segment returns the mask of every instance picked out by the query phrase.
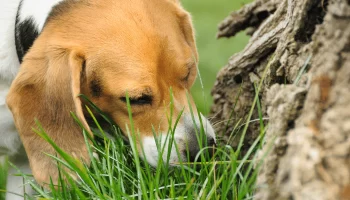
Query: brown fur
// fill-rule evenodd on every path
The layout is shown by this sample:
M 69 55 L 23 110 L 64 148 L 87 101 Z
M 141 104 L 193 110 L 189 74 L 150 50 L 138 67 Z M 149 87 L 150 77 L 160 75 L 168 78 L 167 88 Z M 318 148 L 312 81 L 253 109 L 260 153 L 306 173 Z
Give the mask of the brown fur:
M 70 111 L 74 112 L 88 129 L 82 108 L 82 104 L 78 96 L 81 92 L 87 96 L 116 122 L 125 133 L 129 123 L 127 110 L 125 102 L 121 101 L 127 91 L 131 98 L 136 98 L 143 94 L 152 95 L 152 105 L 132 105 L 133 118 L 136 129 L 140 131 L 140 137 L 152 135 L 152 126 L 159 127 L 161 131 L 166 131 L 168 127 L 166 115 L 170 114 L 170 88 L 172 88 L 175 104 L 173 117 L 177 116 L 182 109 L 189 110 L 187 94 L 195 79 L 197 71 L 196 66 L 198 59 L 190 17 L 182 8 L 177 0 L 106 0 L 72 1 L 62 3 L 54 9 L 45 26 L 43 31 L 25 57 L 19 73 L 12 85 L 7 99 L 7 103 L 13 113 L 16 125 L 29 158 L 34 177 L 40 183 L 48 183 L 50 175 L 55 183 L 57 179 L 57 169 L 54 162 L 43 153 L 55 154 L 52 147 L 31 130 L 35 127 L 34 119 L 38 119 L 47 133 L 63 150 L 88 163 L 89 159 L 81 130 L 70 115 Z M 195 111 L 195 106 L 191 99 L 191 106 Z

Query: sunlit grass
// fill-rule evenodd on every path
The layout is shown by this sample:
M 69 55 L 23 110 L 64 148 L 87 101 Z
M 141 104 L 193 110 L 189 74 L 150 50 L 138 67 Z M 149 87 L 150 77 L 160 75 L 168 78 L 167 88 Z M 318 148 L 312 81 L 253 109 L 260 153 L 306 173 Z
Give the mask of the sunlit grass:
M 216 147 L 215 154 L 211 157 L 203 151 L 202 155 L 197 156 L 201 160 L 193 163 L 179 161 L 175 167 L 169 167 L 169 159 L 165 163 L 159 158 L 158 167 L 154 168 L 139 158 L 135 141 L 138 134 L 133 127 L 133 120 L 131 114 L 132 108 L 127 100 L 130 117 L 130 125 L 127 134 L 130 142 L 126 142 L 119 128 L 114 125 L 104 114 L 100 113 L 110 125 L 108 131 L 114 138 L 106 137 L 107 133 L 101 127 L 90 109 L 98 109 L 92 104 L 87 107 L 95 122 L 95 138 L 92 142 L 93 146 L 89 144 L 90 138 L 86 130 L 83 131 L 91 160 L 90 166 L 83 165 L 74 158 L 60 149 L 50 138 L 41 127 L 39 121 L 35 132 L 54 147 L 59 156 L 48 155 L 55 159 L 59 169 L 64 168 L 71 169 L 79 180 L 74 180 L 65 171 L 61 170 L 58 185 L 49 184 L 49 190 L 43 189 L 31 181 L 32 177 L 22 174 L 37 192 L 39 197 L 29 197 L 27 198 L 58 199 L 66 200 L 73 199 L 242 199 L 251 198 L 255 189 L 256 169 L 253 165 L 259 166 L 260 161 L 252 162 L 259 147 L 265 132 L 263 119 L 259 120 L 262 125 L 261 135 L 255 141 L 244 156 L 240 154 L 241 144 L 237 150 L 227 145 L 220 145 Z M 249 114 L 244 126 L 238 125 L 235 133 L 244 137 L 251 119 Z M 170 127 L 167 135 L 171 140 L 174 133 L 175 127 Z M 165 148 L 159 143 L 158 149 L 160 158 Z M 199 137 L 205 136 L 204 130 L 202 126 L 198 131 Z M 258 101 L 258 94 L 251 110 L 262 111 L 254 107 Z M 171 120 L 178 120 L 180 116 L 176 119 L 168 119 L 171 125 Z M 93 152 L 98 154 L 98 158 L 93 156 Z M 199 113 L 191 113 L 193 117 Z

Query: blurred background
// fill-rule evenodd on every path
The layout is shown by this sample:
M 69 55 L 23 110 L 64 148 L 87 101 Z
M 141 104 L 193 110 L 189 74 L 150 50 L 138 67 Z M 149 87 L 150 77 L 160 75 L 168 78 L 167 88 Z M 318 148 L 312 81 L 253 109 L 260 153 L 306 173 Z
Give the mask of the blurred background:
M 220 22 L 233 11 L 237 10 L 247 3 L 251 2 L 251 0 L 182 0 L 181 2 L 185 9 L 191 13 L 193 21 L 195 27 L 197 46 L 199 54 L 199 70 L 202 78 L 203 86 L 203 90 L 198 76 L 194 86 L 191 91 L 199 111 L 206 115 L 209 113 L 212 100 L 210 93 L 216 79 L 216 75 L 221 68 L 225 66 L 228 60 L 233 54 L 242 50 L 247 43 L 249 38 L 243 32 L 229 39 L 223 38 L 218 40 L 216 37 L 217 27 Z

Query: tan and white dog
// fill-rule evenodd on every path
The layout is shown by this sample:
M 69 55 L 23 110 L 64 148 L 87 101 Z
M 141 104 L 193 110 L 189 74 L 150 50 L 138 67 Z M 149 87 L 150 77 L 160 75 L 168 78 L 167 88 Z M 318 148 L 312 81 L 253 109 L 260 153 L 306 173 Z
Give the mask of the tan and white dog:
M 115 122 L 126 133 L 126 127 L 130 124 L 126 104 L 126 91 L 129 95 L 135 127 L 139 134 L 137 143 L 140 156 L 156 167 L 159 157 L 152 127 L 158 128 L 156 138 L 166 138 L 169 126 L 167 116 L 172 113 L 173 122 L 183 110 L 182 115 L 174 136 L 181 155 L 179 157 L 174 148 L 169 152 L 164 152 L 163 161 L 170 152 L 170 163 L 187 160 L 187 151 L 193 159 L 200 149 L 195 130 L 200 126 L 198 115 L 194 123 L 191 118 L 190 106 L 196 114 L 196 107 L 188 93 L 196 78 L 198 58 L 191 18 L 177 0 L 14 0 L 1 0 L 0 19 L 0 45 L 0 155 L 8 155 L 24 172 L 29 172 L 26 156 L 27 155 L 34 178 L 40 184 L 49 183 L 50 177 L 55 181 L 57 177 L 57 169 L 54 162 L 43 153 L 56 154 L 51 146 L 32 131 L 32 127 L 36 127 L 34 120 L 38 120 L 49 135 L 62 149 L 89 164 L 89 158 L 81 129 L 70 115 L 71 110 L 77 115 L 85 127 L 89 130 L 87 115 L 83 109 L 84 105 L 78 94 L 84 94 Z M 208 120 L 201 116 L 209 146 L 215 143 L 214 131 Z M 8 191 L 19 192 L 22 179 L 14 177 L 9 173 L 8 184 Z M 170 112 L 170 87 L 173 93 L 174 111 Z M 163 145 L 167 145 L 167 140 L 161 139 Z M 7 199 L 15 199 L 9 193 Z M 144 147 L 144 154 L 139 150 Z M 25 151 L 21 151 L 22 143 Z

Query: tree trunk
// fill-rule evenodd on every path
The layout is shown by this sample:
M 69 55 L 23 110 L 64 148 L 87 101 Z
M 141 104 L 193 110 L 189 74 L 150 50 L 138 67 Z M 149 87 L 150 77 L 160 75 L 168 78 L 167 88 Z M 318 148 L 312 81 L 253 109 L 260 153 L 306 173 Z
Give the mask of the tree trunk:
M 259 154 L 267 153 L 259 173 L 257 183 L 256 199 L 313 199 L 317 200 L 328 199 L 350 200 L 350 0 L 256 0 L 256 1 L 231 14 L 220 24 L 218 37 L 229 37 L 244 29 L 252 36 L 249 43 L 243 51 L 231 57 L 228 64 L 219 73 L 213 90 L 214 104 L 211 109 L 215 121 L 222 122 L 243 118 L 249 112 L 255 93 L 253 84 L 261 79 L 264 68 L 269 67 L 260 92 L 263 111 L 268 119 L 268 128 L 266 132 L 266 143 Z M 249 146 L 259 133 L 257 124 L 252 123 L 245 139 L 245 147 Z M 227 141 L 233 128 L 224 123 L 218 123 L 217 130 Z M 229 141 L 232 146 L 237 146 L 237 138 Z M 259 117 L 256 113 L 252 119 Z

